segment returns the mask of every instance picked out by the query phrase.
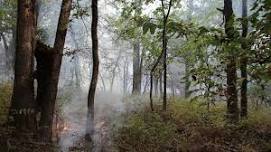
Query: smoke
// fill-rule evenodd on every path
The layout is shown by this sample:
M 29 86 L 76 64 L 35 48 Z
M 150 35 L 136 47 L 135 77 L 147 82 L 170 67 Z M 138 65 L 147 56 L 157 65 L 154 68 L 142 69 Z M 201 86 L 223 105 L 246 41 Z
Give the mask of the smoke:
M 59 146 L 61 147 L 61 151 L 65 152 L 72 148 L 84 147 L 84 138 L 86 127 L 87 103 L 87 88 L 80 93 L 73 93 L 71 100 L 62 105 L 61 109 L 63 118 L 65 123 L 64 129 L 60 136 Z M 118 94 L 114 94 L 110 92 L 97 92 L 95 102 L 95 133 L 93 138 L 94 144 L 92 148 L 94 152 L 102 151 L 105 147 L 106 143 L 110 143 L 109 122 L 112 118 L 112 117 L 116 116 L 116 113 L 121 113 L 125 111 L 125 105 L 122 99 L 122 95 Z

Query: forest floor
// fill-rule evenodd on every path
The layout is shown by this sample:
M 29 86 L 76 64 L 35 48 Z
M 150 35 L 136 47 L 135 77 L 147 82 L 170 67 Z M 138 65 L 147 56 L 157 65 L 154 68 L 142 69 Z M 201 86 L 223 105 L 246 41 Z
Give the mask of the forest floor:
M 93 152 L 267 152 L 271 151 L 271 108 L 265 105 L 256 107 L 251 106 L 249 110 L 249 117 L 236 124 L 231 124 L 227 122 L 225 118 L 226 108 L 222 102 L 212 106 L 208 109 L 204 102 L 191 102 L 180 99 L 174 99 L 170 101 L 167 112 L 159 111 L 162 107 L 157 103 L 154 112 L 150 111 L 147 102 L 147 98 L 135 97 L 130 97 L 119 103 L 115 103 L 112 97 L 107 104 L 97 104 L 96 127 L 96 131 Z M 68 150 L 72 152 L 83 151 L 87 151 L 86 148 L 90 150 L 89 143 L 84 142 L 83 135 L 71 145 Z
M 200 101 L 191 102 L 180 99 L 170 99 L 167 111 L 165 112 L 161 111 L 161 101 L 156 100 L 154 112 L 150 111 L 148 98 L 140 97 L 132 97 L 122 98 L 121 96 L 108 93 L 102 93 L 97 95 L 95 107 L 95 134 L 93 143 L 86 143 L 84 139 L 86 106 L 86 97 L 76 96 L 68 102 L 61 102 L 61 116 L 63 120 L 63 127 L 59 135 L 59 141 L 53 144 L 34 142 L 28 142 L 25 140 L 19 140 L 10 136 L 10 129 L 4 126 L 0 127 L 0 152 L 83 152 L 183 152 L 271 152 L 271 110 L 270 106 L 264 105 L 255 107 L 251 104 L 249 110 L 249 117 L 236 124 L 231 124 L 227 122 L 225 118 L 226 108 L 224 102 L 219 102 L 208 109 L 204 102 Z M 71 97 L 66 97 L 58 100 L 65 100 Z M 0 98 L 1 103 L 4 100 Z
M 60 140 L 59 144 L 62 151 L 78 152 L 79 151 L 87 151 L 87 149 L 93 149 L 90 151 L 95 152 L 108 151 L 108 149 L 112 149 L 111 146 L 110 131 L 111 123 L 113 119 L 118 119 L 116 115 L 124 112 L 124 104 L 122 101 L 122 97 L 118 95 L 115 95 L 111 93 L 104 94 L 97 94 L 96 98 L 95 111 L 95 132 L 94 136 L 93 143 L 86 143 L 84 139 L 84 135 L 86 126 L 85 124 L 86 120 L 85 118 L 86 110 L 86 103 L 78 103 L 78 101 L 87 101 L 82 99 L 80 96 L 78 100 L 75 99 L 71 102 L 63 107 L 63 116 L 66 123 L 63 131 L 60 136 Z
M 248 119 L 239 120 L 241 121 L 233 125 L 225 120 L 226 106 L 223 102 L 218 102 L 215 106 L 211 106 L 209 110 L 203 102 L 192 102 L 179 99 L 173 99 L 170 103 L 166 112 L 161 111 L 162 107 L 158 105 L 155 112 L 150 111 L 148 107 L 142 108 L 133 113 L 123 115 L 123 121 L 113 131 L 113 142 L 115 147 L 120 151 L 125 151 L 160 152 L 271 152 L 271 107 L 264 105 L 256 107 L 251 105 L 249 111 Z

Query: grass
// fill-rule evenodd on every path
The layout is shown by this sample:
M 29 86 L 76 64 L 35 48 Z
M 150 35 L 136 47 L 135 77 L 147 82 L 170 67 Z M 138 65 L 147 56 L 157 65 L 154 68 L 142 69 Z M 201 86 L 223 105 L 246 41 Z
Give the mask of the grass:
M 1 84 L 0 85 L 0 124 L 2 124 L 6 122 L 7 120 L 8 110 L 10 103 L 12 92 L 12 87 L 11 83 L 3 83 Z
M 167 112 L 158 111 L 152 112 L 147 109 L 136 110 L 136 112 L 123 114 L 121 125 L 114 126 L 112 135 L 113 139 L 113 143 L 118 151 L 129 151 L 134 152 L 138 151 L 143 152 L 148 152 L 185 151 L 192 151 L 216 152 L 237 151 L 252 152 L 257 151 L 266 152 L 271 151 L 271 109 L 263 107 L 257 110 L 250 109 L 249 118 L 242 120 L 237 124 L 228 124 L 225 119 L 226 105 L 219 103 L 207 110 L 206 106 L 203 106 L 202 102 L 191 102 L 180 100 L 176 101 L 171 101 Z

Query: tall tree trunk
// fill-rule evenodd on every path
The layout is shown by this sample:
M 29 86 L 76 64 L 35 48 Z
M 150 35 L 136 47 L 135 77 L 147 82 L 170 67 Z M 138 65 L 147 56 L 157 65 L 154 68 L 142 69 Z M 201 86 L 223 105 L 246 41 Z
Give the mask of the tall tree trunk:
M 190 63 L 188 59 L 189 54 L 188 54 L 184 57 L 185 69 L 185 73 L 184 82 L 185 80 L 184 85 L 185 85 L 184 88 L 184 94 L 185 98 L 189 98 L 191 94 L 190 89 L 191 83 L 189 78 L 190 76 L 190 68 L 189 70 L 190 66 Z M 192 15 L 194 10 L 194 0 L 189 0 L 188 5 L 189 11 L 188 20 L 192 20 L 192 16 L 193 17 Z
M 62 61 L 62 57 L 65 41 L 67 30 L 69 22 L 69 18 L 72 5 L 72 0 L 63 0 L 62 3 L 56 35 L 56 37 L 53 49 L 51 51 L 47 51 L 47 53 L 40 55 L 44 58 L 48 58 L 47 63 L 42 66 L 47 68 L 43 72 L 46 73 L 42 76 L 40 72 L 38 75 L 38 90 L 37 101 L 40 105 L 41 110 L 40 131 L 39 129 L 41 140 L 44 141 L 51 141 L 52 137 L 52 126 L 55 107 L 56 98 L 57 94 L 59 77 L 61 66 Z M 39 92 L 39 87 L 42 87 L 42 92 Z M 37 69 L 42 71 L 42 67 L 37 66 L 39 67 Z M 37 58 L 37 62 L 39 62 L 38 60 Z M 45 79 L 43 80 L 39 78 Z
M 140 94 L 141 92 L 141 76 L 140 59 L 140 43 L 138 42 L 134 42 L 133 47 L 133 86 L 132 93 L 135 94 Z
M 164 76 L 164 80 L 163 97 L 163 110 L 166 111 L 167 105 L 167 47 L 168 43 L 167 32 L 167 24 L 168 20 L 172 5 L 172 0 L 170 0 L 167 13 L 165 13 L 165 11 L 164 0 L 162 0 L 161 3 L 162 3 L 163 13 L 163 29 L 162 38 L 163 54 L 163 60 Z
M 15 57 L 16 47 L 16 43 L 17 37 L 16 39 L 17 33 L 16 29 L 15 27 L 12 31 L 12 38 L 9 43 L 9 47 L 7 55 L 7 59 L 9 63 L 8 64 L 9 70 L 10 68 L 9 74 L 13 76 L 15 72 L 14 66 L 15 64 Z
M 121 54 L 121 52 L 119 52 L 118 56 L 115 62 L 114 61 L 114 65 L 111 66 L 113 66 L 112 75 L 112 76 L 110 84 L 110 91 L 113 92 L 113 88 L 116 76 L 117 72 L 116 74 L 118 66 L 120 58 L 122 57 Z
M 154 65 L 151 70 L 150 75 L 150 95 L 149 93 L 150 101 L 150 106 L 152 111 L 154 110 L 153 107 L 153 79 L 155 72 L 156 68 L 160 62 L 163 56 L 163 50 L 160 55 L 156 61 Z M 160 78 L 160 87 L 161 85 L 160 89 L 160 93 L 162 94 L 162 72 L 160 75 L 161 80 Z
M 151 70 L 150 77 L 150 92 L 149 96 L 150 98 L 150 107 L 152 111 L 154 111 L 153 102 L 153 74 Z
M 3 41 L 3 45 L 6 53 L 6 55 L 9 47 L 8 46 L 7 40 L 4 34 L 5 33 L 0 33 L 0 41 L 1 39 Z
M 243 82 L 242 80 L 241 91 L 241 117 L 247 117 L 247 81 L 247 52 L 246 54 L 247 47 L 246 42 L 243 42 L 242 45 L 243 54 L 241 57 L 241 61 L 240 65 L 241 75 Z M 242 15 L 243 19 L 242 26 L 242 37 L 245 38 L 247 37 L 248 30 L 248 26 L 247 11 L 248 11 L 247 6 L 247 0 L 242 0 Z
M 125 61 L 123 67 L 123 95 L 126 95 L 128 91 L 128 76 L 127 78 L 128 72 L 128 59 L 126 56 Z
M 167 45 L 166 30 L 166 23 L 164 24 L 163 37 L 163 47 L 164 51 L 162 52 L 164 52 L 163 57 L 163 65 L 164 71 L 164 75 L 163 79 L 164 77 L 163 92 L 163 110 L 166 111 L 167 105 Z
M 175 89 L 174 80 L 172 78 L 171 82 L 171 86 L 172 96 L 175 97 Z
M 33 44 L 35 36 L 35 31 L 34 24 L 35 20 L 34 15 L 35 4 L 35 0 L 23 0 L 25 1 L 18 0 L 18 7 L 17 30 L 17 36 L 16 43 L 17 41 L 16 49 L 15 72 L 14 86 L 10 111 L 10 115 L 14 120 L 14 124 L 17 130 L 17 133 L 35 133 L 36 130 L 35 111 L 36 106 L 34 98 L 34 90 L 33 81 L 34 83 L 33 74 L 33 66 L 34 62 L 33 58 L 34 52 Z
M 116 68 L 115 66 L 112 73 L 112 77 L 110 81 L 110 91 L 113 92 L 113 88 L 115 80 L 116 74 Z
M 5 60 L 4 58 L 5 62 L 5 65 L 6 63 L 5 68 L 5 72 L 4 73 L 8 76 L 10 72 L 9 72 L 11 68 L 10 64 L 9 55 L 9 51 L 8 53 L 9 49 L 8 43 L 6 37 L 4 33 L 0 33 L 0 40 L 4 41 L 3 42 L 3 44 L 5 51 Z
M 92 22 L 91 29 L 92 47 L 93 66 L 93 69 L 90 87 L 89 89 L 88 100 L 88 105 L 86 129 L 86 134 L 85 136 L 86 140 L 91 141 L 92 138 L 91 138 L 94 132 L 94 102 L 96 89 L 98 80 L 99 68 L 99 63 L 98 44 L 98 36 L 97 32 L 98 24 L 98 0 L 92 0 Z
M 232 55 L 233 53 L 228 52 L 227 57 L 226 74 L 227 72 L 227 110 L 228 114 L 227 114 L 230 121 L 234 122 L 238 121 L 239 118 L 237 93 L 236 86 L 237 82 L 236 63 L 236 59 L 235 55 Z M 229 40 L 229 41 L 233 41 L 234 37 L 234 24 L 233 26 L 234 20 L 234 15 L 232 7 L 232 0 L 224 0 L 224 5 L 225 25 L 225 31 Z
M 190 96 L 190 89 L 189 91 L 190 87 L 191 83 L 190 84 L 189 75 L 190 75 L 189 72 L 189 63 L 187 59 L 185 57 L 185 78 L 184 76 L 185 81 L 184 84 L 185 82 L 184 91 L 185 98 L 189 98 Z
M 79 56 L 76 54 L 75 53 L 74 60 L 74 65 L 75 81 L 75 85 L 77 89 L 79 89 L 80 92 L 81 90 L 81 73 L 80 60 Z M 75 46 L 75 47 L 78 51 L 79 47 L 79 45 L 78 44 L 75 36 L 76 36 L 73 29 L 73 26 L 71 26 L 71 37 Z
M 160 72 L 159 81 L 159 87 L 160 97 L 162 100 L 163 90 L 163 72 Z
M 261 85 L 260 85 L 262 93 L 260 97 L 261 97 L 261 103 L 262 105 L 265 101 L 265 87 L 264 83 L 261 82 Z
M 105 93 L 106 89 L 106 84 L 103 77 L 101 73 L 99 73 L 99 74 L 102 84 L 103 89 L 102 89 Z
M 156 76 L 154 79 L 154 90 L 155 96 L 158 96 L 158 82 L 159 80 Z
M 164 0 L 161 0 L 163 12 L 163 29 L 162 38 L 163 46 L 162 51 L 151 70 L 150 75 L 150 104 L 153 104 L 153 100 L 152 96 L 153 90 L 153 77 L 155 73 L 155 71 L 157 67 L 161 60 L 162 59 L 163 59 L 164 77 L 164 85 L 163 102 L 163 108 L 164 112 L 166 110 L 167 102 L 167 88 L 166 84 L 167 78 L 167 37 L 166 33 L 167 29 L 167 23 L 171 9 L 172 4 L 172 0 L 170 0 L 167 13 L 165 12 L 165 8 L 166 9 L 164 4 Z M 152 106 L 151 108 L 153 109 Z
M 9 77 L 11 80 L 12 78 L 12 76 L 14 72 L 14 62 L 16 46 L 15 47 L 16 43 L 16 33 L 17 35 L 16 30 L 14 26 L 12 29 L 12 37 L 9 42 L 4 33 L 0 33 L 0 38 L 3 42 L 3 43 L 5 50 L 5 75 Z

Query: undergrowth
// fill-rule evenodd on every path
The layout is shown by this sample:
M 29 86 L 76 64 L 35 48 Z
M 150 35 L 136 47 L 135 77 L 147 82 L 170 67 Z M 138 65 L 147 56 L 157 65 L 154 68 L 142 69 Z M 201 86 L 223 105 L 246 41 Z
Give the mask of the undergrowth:
M 179 101 L 171 101 L 169 106 L 167 112 L 159 111 L 152 112 L 147 108 L 128 113 L 122 114 L 121 118 L 122 122 L 118 122 L 112 125 L 112 132 L 113 144 L 118 151 L 145 152 L 164 152 L 168 151 L 177 152 L 184 152 L 188 151 L 193 152 L 225 152 L 229 151 L 260 152 L 271 151 L 271 108 L 266 108 L 250 109 L 249 117 L 240 121 L 238 124 L 229 124 L 225 119 L 226 105 L 221 102 L 207 109 L 201 102 L 190 102 L 181 100 Z M 160 108 L 162 107 L 156 107 L 156 109 Z
M 10 104 L 11 97 L 12 93 L 12 87 L 11 83 L 9 83 L 5 82 L 7 83 L 1 83 L 0 86 L 0 124 L 2 124 L 6 122 L 7 120 L 8 111 Z

